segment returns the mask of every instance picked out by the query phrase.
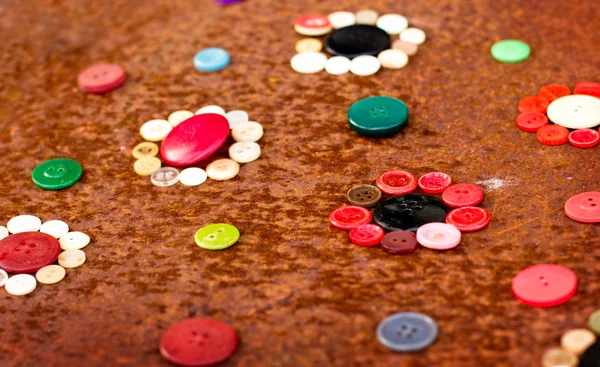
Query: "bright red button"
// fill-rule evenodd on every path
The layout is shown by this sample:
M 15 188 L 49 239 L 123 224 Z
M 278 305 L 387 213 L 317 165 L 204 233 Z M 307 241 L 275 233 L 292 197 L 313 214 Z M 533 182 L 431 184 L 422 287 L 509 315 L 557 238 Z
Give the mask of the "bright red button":
M 468 206 L 474 206 L 482 202 L 484 196 L 484 192 L 480 187 L 474 184 L 468 184 L 463 183 L 459 184 L 456 184 L 449 187 L 442 193 L 442 201 L 447 205 L 453 208 Z
M 546 115 L 536 112 L 526 112 L 519 115 L 516 120 L 516 123 L 519 128 L 520 129 L 527 132 L 535 132 L 543 126 L 548 125 L 548 119 Z
M 388 195 L 393 195 L 393 196 L 411 193 L 417 188 L 418 184 L 417 180 L 414 175 L 409 172 L 405 171 L 394 170 L 385 172 L 378 176 L 376 180 L 376 186 L 384 193 Z
M 570 133 L 568 138 L 571 145 L 581 148 L 590 148 L 596 146 L 600 141 L 600 135 L 597 130 L 589 129 L 578 129 L 580 130 L 575 130 Z
M 544 114 L 546 113 L 549 102 L 545 97 L 537 96 L 530 96 L 522 99 L 519 103 L 518 109 L 521 113 L 530 112 L 536 112 Z
M 114 64 L 96 64 L 82 71 L 78 76 L 77 82 L 80 89 L 85 92 L 97 94 L 106 93 L 118 88 L 123 85 L 126 79 L 126 75 L 125 71 L 121 66 Z
M 45 266 L 54 263 L 58 258 L 61 251 L 59 243 L 57 239 L 47 234 L 39 232 L 21 232 L 7 237 L 0 241 L 0 268 L 10 273 L 33 273 Z
M 339 229 L 346 230 L 350 230 L 363 224 L 370 223 L 372 218 L 372 213 L 365 208 L 356 206 L 345 206 L 340 208 L 339 208 L 330 213 L 329 218 L 330 223 L 335 227 Z
M 209 366 L 222 362 L 230 357 L 236 349 L 238 344 L 238 337 L 236 331 L 229 325 L 221 321 L 209 318 L 191 318 L 183 321 L 172 326 L 163 333 L 160 342 L 160 352 L 163 357 L 169 361 L 179 365 L 192 367 Z
M 349 234 L 351 242 L 359 246 L 365 246 L 367 247 L 374 246 L 380 243 L 384 237 L 385 234 L 383 229 L 379 226 L 374 224 L 363 224 L 352 229 Z
M 432 172 L 426 174 L 419 178 L 418 183 L 419 187 L 426 193 L 433 194 L 443 193 L 442 192 L 453 183 L 450 176 L 444 173 L 440 172 Z
M 539 95 L 546 98 L 550 103 L 557 99 L 571 94 L 570 89 L 566 86 L 558 84 L 552 84 L 544 86 L 540 90 Z
M 160 150 L 162 160 L 169 165 L 178 166 L 184 166 L 193 164 L 211 155 L 223 145 L 229 135 L 230 130 L 227 119 L 223 116 L 218 114 L 209 113 L 194 116 L 186 120 L 178 125 L 166 136 L 161 145 Z
M 565 127 L 557 125 L 547 125 L 542 127 L 537 131 L 536 136 L 537 140 L 543 144 L 551 146 L 556 146 L 561 145 L 567 142 L 569 137 L 569 131 Z
M 584 223 L 600 223 L 600 192 L 586 192 L 574 196 L 567 201 L 564 208 L 566 216 L 576 221 Z
M 329 21 L 326 16 L 316 15 L 305 15 L 297 18 L 295 24 L 302 27 L 315 29 L 326 28 L 331 26 Z
M 579 94 L 590 95 L 595 97 L 600 98 L 600 83 L 586 82 L 581 82 L 576 85 L 574 89 L 574 94 Z
M 473 206 L 468 206 L 455 209 L 449 212 L 446 218 L 446 223 L 453 225 L 462 232 L 472 232 L 480 230 L 486 227 L 491 222 L 491 215 L 486 209 Z
M 512 281 L 512 289 L 515 296 L 518 300 L 527 305 L 537 307 L 549 307 L 558 305 L 568 301 L 575 294 L 577 286 L 577 277 L 571 270 L 563 266 L 550 264 L 540 264 L 524 269 L 515 276 Z

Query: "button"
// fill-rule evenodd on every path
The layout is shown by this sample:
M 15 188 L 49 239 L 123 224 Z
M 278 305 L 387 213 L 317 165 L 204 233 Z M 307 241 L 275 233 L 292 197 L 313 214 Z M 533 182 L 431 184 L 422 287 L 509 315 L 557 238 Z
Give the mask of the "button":
M 380 53 L 377 57 L 380 63 L 384 68 L 393 69 L 400 69 L 406 66 L 409 59 L 407 54 L 403 51 L 395 49 L 389 49 Z
M 406 29 L 400 33 L 400 40 L 414 44 L 419 45 L 423 44 L 426 40 L 426 36 L 425 32 L 418 28 L 411 27 Z
M 388 195 L 395 195 L 408 194 L 416 190 L 418 183 L 414 175 L 406 171 L 392 170 L 394 171 L 388 171 L 381 174 L 377 177 L 376 182 L 377 187 L 384 193 Z
M 598 340 L 591 346 L 581 355 L 578 367 L 597 367 L 600 360 L 600 341 Z
M 26 295 L 32 292 L 36 289 L 37 285 L 36 279 L 32 275 L 26 274 L 20 274 L 12 276 L 8 279 L 5 285 L 5 289 L 9 294 L 17 296 L 21 296 Z
M 302 35 L 309 36 L 322 36 L 332 31 L 332 27 L 327 17 L 319 15 L 303 15 L 305 16 L 298 17 L 295 22 L 294 28 L 296 32 Z
M 415 194 L 409 194 L 393 197 L 380 203 L 375 207 L 373 215 L 374 222 L 379 225 L 387 231 L 408 230 L 414 232 L 422 225 L 433 222 L 443 222 L 446 216 L 447 210 L 442 201 L 432 196 Z
M 223 145 L 230 133 L 229 125 L 227 119 L 222 115 L 211 113 L 202 113 L 184 121 L 172 130 L 170 134 L 166 137 L 161 145 L 161 157 L 163 161 L 170 165 L 177 166 L 187 166 L 198 162 L 211 155 Z
M 243 141 L 241 142 L 237 142 L 232 145 L 229 150 L 229 155 L 231 159 L 238 163 L 248 163 L 254 161 L 260 157 L 261 153 L 261 149 L 259 145 L 255 142 L 249 141 Z
M 193 63 L 197 70 L 204 72 L 212 72 L 220 70 L 224 68 L 229 65 L 230 61 L 230 57 L 229 53 L 225 50 L 221 48 L 212 47 L 214 48 L 207 48 L 200 51 L 194 56 Z
M 4 239 L 4 238 L 8 237 L 9 233 L 8 229 L 6 227 L 2 226 L 0 226 L 0 240 Z
M 459 245 L 461 240 L 461 233 L 457 228 L 452 225 L 444 223 L 427 223 L 417 229 L 416 236 L 417 242 L 421 245 L 427 248 L 437 250 L 444 250 L 451 249 Z
M 591 148 L 597 145 L 600 141 L 600 134 L 596 130 L 590 129 L 578 129 L 580 130 L 575 130 L 570 133 L 568 138 L 571 145 L 580 148 Z
M 536 137 L 538 141 L 545 145 L 554 146 L 565 144 L 568 140 L 569 135 L 569 131 L 565 128 L 561 126 L 557 125 L 545 125 L 540 128 L 536 133 Z
M 236 349 L 238 344 L 238 337 L 236 331 L 230 326 L 218 320 L 209 318 L 191 318 L 183 321 L 168 328 L 161 337 L 160 342 L 160 352 L 163 357 L 169 361 L 178 365 L 199 367 L 204 366 L 211 366 L 224 361 L 230 357 Z
M 409 56 L 413 56 L 417 54 L 418 50 L 418 46 L 415 44 L 407 42 L 401 40 L 397 40 L 392 43 L 392 49 L 400 50 L 404 52 Z
M 82 265 L 86 261 L 86 257 L 85 253 L 81 250 L 72 249 L 68 250 L 62 252 L 58 257 L 58 264 L 64 268 L 76 268 Z
M 346 196 L 348 200 L 352 205 L 357 206 L 368 208 L 375 206 L 382 198 L 382 194 L 380 190 L 376 186 L 370 185 L 357 185 L 352 188 L 348 191 Z
M 438 335 L 438 327 L 434 320 L 428 316 L 417 312 L 405 312 L 394 314 L 383 320 L 377 327 L 376 335 L 379 342 L 389 349 L 398 352 L 412 352 L 421 350 L 431 345 L 436 339 Z
M 84 70 L 78 75 L 77 81 L 80 90 L 87 93 L 100 94 L 106 93 L 116 89 L 123 85 L 126 79 L 126 75 L 125 71 L 121 66 L 114 64 L 97 64 Z
M 571 270 L 563 266 L 550 264 L 541 264 L 526 268 L 517 274 L 512 281 L 512 289 L 515 296 L 518 300 L 527 305 L 537 307 L 549 307 L 559 305 L 566 302 L 575 294 L 577 286 L 577 277 Z
M 306 38 L 299 40 L 296 44 L 295 49 L 297 53 L 308 52 L 319 52 L 321 51 L 323 46 L 321 41 L 313 38 Z
M 413 252 L 417 249 L 418 245 L 415 234 L 409 231 L 393 231 L 386 234 L 383 239 L 381 243 L 383 250 L 391 254 L 408 254 Z
M 518 107 L 520 113 L 531 112 L 536 112 L 541 114 L 545 114 L 549 105 L 548 101 L 545 97 L 535 96 L 528 96 L 520 100 Z
M 547 349 L 544 353 L 541 361 L 542 367 L 576 367 L 578 363 L 578 357 L 572 353 L 557 347 Z
M 539 95 L 546 98 L 550 103 L 557 99 L 571 94 L 570 89 L 566 86 L 558 84 L 552 84 L 544 86 L 540 89 Z
M 312 52 L 307 52 L 299 53 L 292 57 L 291 62 L 291 66 L 293 70 L 299 73 L 306 74 L 311 74 L 320 72 L 324 69 L 327 61 L 327 57 L 325 54 L 318 52 Z
M 58 239 L 64 235 L 69 232 L 69 228 L 68 224 L 63 221 L 59 220 L 50 220 L 42 224 L 40 228 L 40 232 L 48 234 Z
M 35 168 L 32 173 L 32 181 L 39 187 L 46 190 L 58 190 L 70 187 L 81 179 L 83 172 L 82 166 L 77 162 L 71 159 L 63 158 L 55 158 L 42 163 Z
M 565 204 L 565 213 L 569 218 L 582 223 L 600 223 L 600 192 L 585 192 L 571 197 Z
M 195 167 L 190 167 L 192 168 L 187 168 L 182 171 L 179 175 L 179 180 L 183 185 L 188 186 L 197 186 L 203 183 L 207 180 L 207 174 L 203 169 Z
M 3 287 L 6 283 L 8 279 L 8 275 L 5 270 L 0 269 L 0 287 Z
M 373 56 L 367 55 L 361 55 L 351 60 L 350 65 L 350 72 L 356 75 L 361 76 L 367 76 L 375 74 L 380 69 L 381 65 L 379 59 Z
M 151 181 L 153 185 L 160 187 L 166 187 L 174 185 L 179 181 L 179 171 L 172 167 L 163 167 L 153 172 L 151 176 Z
M 458 208 L 449 212 L 446 218 L 446 223 L 453 225 L 462 232 L 473 232 L 478 231 L 486 227 L 491 222 L 491 214 L 485 209 L 473 206 L 468 206 L 464 207 Z
M 348 73 L 350 70 L 350 65 L 351 61 L 347 57 L 341 56 L 335 56 L 328 59 L 326 63 L 325 68 L 326 72 L 332 75 L 340 75 Z
M 254 121 L 249 121 L 248 123 L 238 126 L 234 127 L 231 131 L 232 138 L 236 141 L 250 141 L 255 142 L 261 139 L 263 135 L 264 131 L 262 125 Z
M 334 29 L 338 29 L 356 24 L 356 17 L 353 13 L 345 11 L 338 11 L 328 15 L 328 19 L 331 25 Z
M 7 228 L 10 233 L 33 232 L 39 231 L 41 224 L 41 220 L 35 216 L 29 215 L 19 215 L 9 220 L 7 224 Z
M 372 216 L 371 212 L 363 207 L 355 206 L 345 206 L 335 210 L 331 212 L 328 219 L 332 225 L 336 228 L 343 230 L 350 230 L 363 224 L 371 223 Z
M 587 329 L 573 329 L 564 333 L 561 338 L 561 347 L 565 350 L 577 355 L 580 355 L 593 344 L 595 343 L 596 337 L 594 333 Z
M 219 159 L 212 162 L 206 167 L 206 172 L 209 178 L 219 181 L 223 181 L 231 179 L 237 176 L 240 168 L 238 163 L 230 159 Z
M 58 241 L 53 237 L 45 233 L 33 232 L 24 232 L 11 235 L 0 241 L 0 267 L 6 271 L 12 273 L 32 273 L 47 265 L 54 263 L 58 257 L 60 252 L 60 246 Z
M 154 157 L 158 154 L 159 150 L 158 145 L 155 144 L 150 142 L 143 142 L 139 144 L 132 150 L 132 154 L 134 158 L 139 159 L 149 157 Z
M 360 246 L 369 247 L 374 246 L 380 243 L 385 235 L 384 231 L 380 226 L 373 224 L 363 224 L 351 229 L 349 235 L 351 242 L 356 245 Z
M 178 125 L 182 122 L 194 116 L 194 113 L 190 111 L 186 110 L 179 110 L 170 114 L 167 119 L 170 124 L 174 127 Z
M 155 142 L 161 141 L 172 131 L 173 127 L 167 120 L 159 119 L 154 119 L 146 122 L 142 125 L 140 129 L 140 133 L 143 138 L 148 141 Z
M 522 41 L 516 40 L 502 40 L 495 43 L 491 48 L 491 53 L 494 59 L 501 62 L 506 63 L 516 63 L 521 62 L 527 59 L 531 52 L 530 46 L 526 43 Z
M 379 14 L 375 11 L 370 9 L 363 9 L 365 10 L 361 10 L 356 13 L 356 23 L 360 24 L 375 25 L 376 25 Z
M 247 112 L 240 110 L 235 110 L 233 111 L 229 111 L 225 116 L 228 122 L 230 130 L 231 129 L 235 127 L 245 124 L 249 122 L 249 117 Z
M 528 132 L 536 132 L 542 127 L 548 125 L 548 118 L 544 114 L 536 112 L 526 112 L 521 114 L 516 118 L 516 123 L 519 129 Z
M 36 278 L 39 283 L 48 285 L 57 283 L 64 279 L 66 274 L 66 270 L 62 266 L 56 265 L 49 265 L 39 269 L 36 273 Z
M 418 181 L 418 186 L 426 193 L 433 194 L 437 194 L 441 193 L 447 189 L 452 183 L 451 177 L 447 174 L 440 172 L 430 172 L 420 177 Z
M 396 14 L 385 14 L 378 18 L 376 23 L 379 28 L 383 30 L 390 35 L 398 35 L 403 31 L 408 28 L 408 20 L 404 16 Z
M 557 99 L 548 106 L 547 113 L 549 120 L 558 125 L 573 129 L 591 128 L 600 125 L 600 98 L 584 95 L 571 95 Z
M 600 310 L 598 310 L 593 313 L 590 316 L 588 321 L 588 325 L 589 327 L 596 335 L 600 335 Z
M 578 94 L 594 96 L 595 97 L 600 98 L 600 83 L 586 82 L 580 82 L 575 86 L 573 95 L 574 94 Z
M 480 187 L 474 184 L 468 184 L 463 183 L 459 184 L 455 184 L 449 187 L 443 192 L 442 197 L 443 202 L 448 206 L 454 208 L 469 206 L 475 206 L 482 202 L 484 197 L 484 192 Z
M 225 111 L 222 107 L 215 105 L 209 105 L 201 108 L 196 111 L 195 114 L 198 115 L 212 113 L 224 116 L 226 115 Z
M 362 99 L 351 106 L 348 112 L 348 120 L 350 128 L 361 135 L 372 137 L 381 137 L 391 135 L 401 130 L 408 125 L 408 107 L 401 101 L 392 97 L 376 96 Z
M 375 56 L 390 47 L 390 37 L 386 32 L 374 26 L 361 24 L 342 28 L 331 33 L 325 42 L 325 48 L 328 53 L 335 56 L 344 56 L 351 59 L 363 55 L 368 55 Z
M 59 241 L 61 249 L 66 251 L 67 250 L 81 249 L 87 246 L 90 242 L 90 237 L 84 233 L 80 232 L 70 232 L 60 237 Z
M 152 173 L 161 168 L 161 162 L 159 158 L 155 157 L 146 157 L 137 160 L 134 164 L 134 169 L 135 173 L 141 176 L 150 176 Z
M 223 223 L 216 224 L 213 224 L 203 227 L 196 232 L 194 238 L 197 245 L 203 249 L 212 250 L 221 250 L 232 246 L 240 239 L 240 232 L 235 226 Z

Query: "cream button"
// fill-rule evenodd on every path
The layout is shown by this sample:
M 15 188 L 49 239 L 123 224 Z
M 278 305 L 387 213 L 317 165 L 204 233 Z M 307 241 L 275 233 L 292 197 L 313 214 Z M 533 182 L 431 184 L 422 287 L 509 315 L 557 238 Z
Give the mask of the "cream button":
M 305 38 L 300 40 L 299 40 L 296 44 L 295 48 L 297 53 L 308 52 L 318 52 L 322 50 L 322 42 L 317 39 L 311 38 Z
M 67 250 L 63 252 L 59 255 L 58 260 L 59 265 L 65 268 L 76 268 L 82 265 L 86 260 L 86 256 L 84 252 L 80 250 L 76 249 L 70 249 L 72 250 Z
M 57 283 L 64 279 L 66 274 L 66 270 L 62 266 L 56 265 L 49 265 L 39 269 L 36 273 L 36 278 L 39 283 L 48 285 Z
M 262 126 L 258 123 L 253 121 L 249 121 L 248 123 L 235 127 L 232 131 L 232 136 L 235 141 L 258 141 L 262 137 L 264 132 Z
M 356 13 L 356 23 L 361 24 L 375 25 L 377 22 L 378 17 L 378 13 L 376 11 L 369 9 L 363 9 L 365 10 L 361 10 Z
M 209 113 L 220 114 L 218 115 L 226 116 L 225 111 L 222 107 L 215 105 L 209 105 L 201 108 L 196 111 L 195 114 L 197 115 Z
M 341 56 L 335 56 L 328 59 L 325 68 L 326 72 L 332 75 L 340 75 L 348 73 L 350 70 L 350 65 L 351 61 L 347 57 Z
M 68 224 L 63 221 L 59 220 L 50 220 L 42 224 L 40 228 L 40 232 L 48 234 L 58 239 L 69 232 L 69 228 Z
M 400 69 L 406 66 L 409 59 L 406 53 L 400 50 L 394 49 L 389 49 L 382 52 L 378 55 L 378 59 L 380 63 L 384 68 L 393 69 Z
M 331 25 L 335 29 L 337 29 L 356 24 L 356 17 L 353 13 L 345 11 L 338 11 L 328 15 L 328 19 Z
M 194 113 L 190 111 L 186 110 L 179 110 L 170 114 L 167 119 L 170 124 L 174 127 L 178 125 L 182 122 L 194 116 Z
M 306 74 L 310 74 L 317 73 L 323 70 L 325 66 L 327 61 L 327 57 L 325 54 L 318 52 L 303 52 L 295 55 L 291 60 L 291 66 L 293 70 L 299 73 Z
M 554 123 L 567 128 L 576 129 L 591 128 L 600 125 L 600 98 L 587 95 L 568 95 L 555 100 L 548 106 L 547 111 L 548 118 Z
M 183 185 L 188 186 L 195 186 L 199 185 L 203 183 L 207 180 L 207 174 L 203 169 L 195 167 L 190 167 L 192 168 L 187 168 L 182 171 L 179 175 L 179 180 Z
M 236 110 L 232 111 L 229 111 L 225 116 L 229 124 L 229 128 L 232 129 L 237 126 L 247 123 L 249 121 L 249 117 L 247 112 L 240 110 Z
M 425 32 L 418 28 L 408 28 L 406 29 L 400 33 L 400 40 L 414 44 L 419 45 L 423 44 L 425 42 L 426 38 Z
M 398 39 L 392 43 L 392 49 L 400 50 L 404 52 L 409 56 L 414 56 L 418 51 L 418 46 L 415 44 Z
M 561 347 L 566 350 L 577 355 L 580 355 L 592 345 L 596 342 L 596 337 L 594 333 L 587 329 L 573 329 L 564 333 L 561 338 Z
M 7 272 L 1 269 L 0 270 L 0 287 L 4 286 L 5 285 L 7 280 L 8 280 L 8 276 Z
M 0 226 L 0 240 L 4 239 L 5 238 L 9 235 L 9 232 L 7 228 L 3 226 Z
M 408 20 L 404 16 L 397 14 L 385 14 L 378 18 L 376 25 L 381 29 L 385 31 L 391 35 L 398 35 L 408 27 Z
M 134 158 L 139 159 L 147 157 L 154 157 L 158 154 L 159 150 L 158 146 L 154 143 L 148 142 L 143 142 L 139 144 L 132 150 L 132 154 Z
M 555 347 L 545 351 L 542 357 L 541 363 L 543 367 L 573 367 L 577 366 L 578 362 L 578 357 L 572 353 L 567 351 L 560 348 Z
M 62 250 L 78 250 L 83 248 L 87 246 L 90 242 L 90 237 L 84 233 L 80 232 L 70 232 L 60 237 L 59 242 L 60 246 Z
M 375 74 L 380 69 L 381 65 L 379 61 L 376 57 L 369 55 L 362 55 L 353 59 L 350 63 L 350 71 L 354 74 L 360 76 L 367 76 Z
M 241 142 L 237 142 L 232 145 L 229 150 L 229 155 L 231 159 L 238 163 L 248 163 L 254 161 L 260 157 L 261 153 L 261 148 L 257 143 L 249 141 L 243 141 Z
M 5 285 L 5 289 L 9 294 L 17 296 L 27 295 L 35 290 L 37 285 L 36 279 L 32 275 L 26 274 L 20 274 L 12 276 L 8 279 Z
M 9 220 L 7 224 L 7 228 L 9 232 L 14 234 L 24 232 L 36 232 L 40 229 L 41 225 L 41 220 L 35 216 L 29 215 L 19 215 Z
M 161 167 L 161 162 L 159 158 L 155 157 L 146 157 L 137 160 L 134 164 L 134 169 L 135 173 L 141 176 L 148 176 L 150 175 Z
M 160 119 L 156 119 L 145 122 L 140 129 L 140 133 L 143 138 L 148 141 L 154 142 L 161 141 L 165 138 L 172 129 L 172 125 L 166 120 Z
M 151 181 L 153 185 L 160 187 L 166 187 L 171 186 L 175 184 L 179 181 L 179 172 L 176 168 L 170 167 L 164 167 L 152 173 L 151 177 Z
M 219 159 L 209 164 L 206 169 L 206 172 L 209 178 L 220 181 L 228 180 L 234 178 L 239 172 L 239 164 L 233 160 L 227 159 Z

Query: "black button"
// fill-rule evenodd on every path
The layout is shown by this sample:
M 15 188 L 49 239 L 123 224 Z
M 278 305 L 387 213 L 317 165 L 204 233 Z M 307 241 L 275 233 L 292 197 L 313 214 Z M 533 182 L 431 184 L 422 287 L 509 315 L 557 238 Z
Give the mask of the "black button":
M 580 358 L 579 367 L 596 367 L 600 366 L 600 338 L 584 352 Z
M 344 56 L 352 59 L 361 55 L 371 55 L 376 56 L 381 52 L 390 48 L 390 36 L 383 30 L 374 26 L 361 24 L 341 28 L 334 31 L 325 42 L 325 47 L 326 51 L 335 56 Z
M 373 217 L 374 222 L 379 225 L 387 231 L 409 230 L 414 232 L 422 225 L 433 222 L 445 222 L 445 218 L 448 210 L 442 201 L 433 196 L 414 194 L 408 194 L 393 197 L 377 205 L 374 210 Z

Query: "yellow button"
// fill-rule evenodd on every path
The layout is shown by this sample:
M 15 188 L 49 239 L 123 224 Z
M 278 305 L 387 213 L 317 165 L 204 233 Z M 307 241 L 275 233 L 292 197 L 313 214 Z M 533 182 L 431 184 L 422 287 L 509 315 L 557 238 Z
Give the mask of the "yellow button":
M 578 357 L 572 353 L 563 349 L 555 347 L 547 350 L 544 353 L 542 357 L 542 367 L 575 367 L 578 362 Z
M 134 164 L 134 170 L 138 175 L 145 176 L 149 176 L 155 171 L 161 168 L 161 162 L 159 158 L 155 157 L 146 157 L 137 160 Z
M 573 329 L 564 333 L 561 339 L 561 347 L 564 349 L 577 355 L 581 355 L 590 346 L 595 343 L 596 337 L 594 333 L 587 329 Z
M 322 47 L 322 42 L 316 39 L 312 38 L 304 38 L 306 39 L 302 39 L 297 42 L 295 47 L 297 52 L 299 53 L 306 52 L 317 52 L 321 51 Z
M 66 250 L 59 255 L 58 260 L 59 265 L 65 268 L 74 268 L 78 267 L 83 264 L 86 260 L 85 253 L 81 250 Z
M 134 158 L 139 159 L 147 157 L 154 157 L 158 154 L 159 150 L 158 146 L 156 144 L 149 142 L 144 142 L 139 144 L 133 149 L 132 154 Z
M 59 282 L 64 279 L 66 274 L 66 270 L 62 266 L 56 265 L 48 265 L 38 270 L 36 274 L 36 278 L 39 283 L 44 284 L 54 284 Z

